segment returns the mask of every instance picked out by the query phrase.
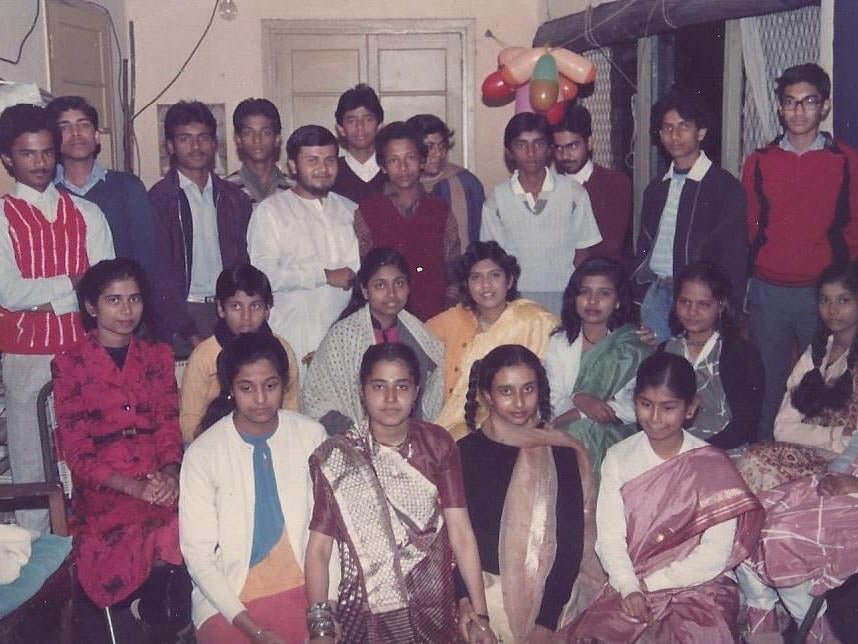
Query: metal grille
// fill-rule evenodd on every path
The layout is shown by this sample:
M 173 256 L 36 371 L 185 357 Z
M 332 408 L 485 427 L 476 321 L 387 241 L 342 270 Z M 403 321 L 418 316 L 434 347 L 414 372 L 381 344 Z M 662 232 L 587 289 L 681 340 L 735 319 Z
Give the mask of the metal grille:
M 769 93 L 773 93 L 775 80 L 787 67 L 807 62 L 817 62 L 819 57 L 819 7 L 810 6 L 801 9 L 746 19 L 756 21 L 758 28 L 765 66 L 766 78 L 770 79 Z M 742 149 L 745 157 L 753 150 L 770 142 L 765 135 L 765 131 L 780 131 L 773 103 L 772 108 L 761 114 L 754 99 L 752 87 L 746 74 L 743 115 Z
M 597 72 L 594 93 L 590 96 L 581 100 L 581 104 L 591 112 L 594 146 L 592 158 L 596 163 L 608 167 L 613 167 L 613 158 L 611 142 L 611 65 L 609 61 L 610 49 L 606 48 L 602 50 L 594 50 L 585 54 L 595 65 Z

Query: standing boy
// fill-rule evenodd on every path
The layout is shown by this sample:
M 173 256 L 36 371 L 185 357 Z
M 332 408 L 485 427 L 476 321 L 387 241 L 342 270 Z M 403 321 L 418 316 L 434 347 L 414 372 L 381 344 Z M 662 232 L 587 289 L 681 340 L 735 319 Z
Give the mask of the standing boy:
M 626 253 L 624 248 L 630 224 L 632 204 L 632 189 L 630 180 L 625 173 L 596 164 L 592 159 L 593 144 L 591 116 L 587 108 L 577 102 L 567 107 L 562 121 L 552 128 L 554 167 L 558 173 L 568 175 L 582 185 L 587 190 L 595 218 L 603 241 L 589 249 L 592 255 L 609 257 L 625 264 L 631 259 Z
M 148 191 L 155 219 L 159 278 L 155 282 L 161 338 L 172 343 L 178 355 L 186 354 L 203 339 L 212 334 L 217 318 L 215 310 L 215 282 L 222 269 L 248 262 L 246 232 L 252 208 L 250 200 L 237 186 L 218 177 L 212 171 L 217 145 L 215 117 L 203 103 L 182 101 L 169 107 L 165 119 L 165 133 L 167 150 L 171 157 L 171 170 Z
M 0 229 L 0 348 L 5 389 L 8 447 L 14 483 L 44 481 L 41 442 L 36 420 L 38 392 L 51 380 L 50 364 L 54 354 L 72 345 L 85 335 L 80 323 L 75 288 L 86 270 L 95 263 L 114 256 L 111 234 L 104 216 L 97 205 L 56 189 L 53 183 L 59 139 L 55 135 L 55 124 L 42 107 L 20 104 L 7 108 L 0 116 L 0 158 L 15 182 L 12 192 L 2 198 L 4 224 Z M 18 525 L 43 532 L 48 530 L 48 513 L 44 509 L 17 512 Z
M 52 100 L 46 107 L 49 117 L 61 134 L 61 164 L 57 165 L 55 184 L 60 187 L 99 206 L 106 218 L 111 231 L 116 256 L 134 258 L 152 277 L 155 265 L 155 242 L 151 207 L 142 181 L 133 174 L 105 169 L 97 159 L 101 146 L 99 138 L 99 117 L 96 109 L 80 96 L 63 96 Z
M 729 173 L 711 162 L 701 147 L 708 130 L 709 116 L 705 105 L 695 93 L 675 91 L 662 98 L 653 106 L 651 130 L 672 160 L 665 176 L 654 179 L 644 191 L 633 276 L 636 300 L 641 303 L 641 322 L 654 331 L 659 342 L 666 340 L 672 335 L 668 321 L 673 304 L 673 278 L 689 264 L 701 260 L 711 261 L 725 269 L 732 282 L 734 307 L 739 307 L 745 290 L 747 258 L 747 237 L 744 231 L 746 200 L 741 184 Z
M 377 95 L 372 88 L 364 84 L 359 84 L 340 95 L 335 114 L 337 133 L 345 148 L 343 156 L 339 158 L 337 176 L 332 191 L 346 197 L 356 203 L 360 203 L 365 197 L 382 189 L 386 180 L 377 161 L 375 141 L 377 132 L 384 119 L 384 113 Z
M 559 316 L 562 306 L 562 294 L 576 266 L 585 259 L 590 249 L 602 240 L 586 190 L 578 183 L 567 176 L 556 174 L 547 167 L 551 150 L 551 128 L 543 116 L 526 112 L 515 115 L 507 124 L 504 135 L 504 148 L 515 169 L 511 178 L 495 187 L 488 197 L 483 209 L 480 237 L 482 241 L 495 240 L 509 253 L 517 258 L 522 270 L 518 286 L 524 297 L 533 300 Z
M 778 113 L 785 132 L 767 146 L 752 153 L 745 162 L 742 179 L 748 198 L 748 233 L 751 240 L 750 262 L 751 276 L 748 300 L 752 340 L 758 345 L 766 370 L 766 383 L 759 438 L 771 440 L 774 418 L 783 397 L 794 343 L 803 352 L 815 335 L 818 320 L 815 282 L 824 268 L 832 263 L 845 263 L 858 255 L 858 152 L 819 129 L 830 109 L 830 78 L 820 67 L 814 64 L 803 64 L 787 69 L 776 82 Z
M 251 201 L 254 207 L 265 198 L 277 192 L 289 189 L 293 183 L 277 166 L 281 143 L 281 123 L 279 111 L 271 101 L 261 98 L 248 98 L 239 103 L 233 114 L 234 138 L 237 150 L 242 163 L 242 167 L 225 178 L 241 188 Z
M 331 191 L 338 171 L 337 140 L 330 131 L 318 125 L 305 125 L 294 131 L 286 143 L 289 171 L 296 179 L 296 185 L 290 190 L 273 195 L 260 204 L 252 216 L 247 235 L 248 247 L 253 264 L 267 275 L 273 289 L 274 305 L 269 319 L 273 331 L 288 341 L 301 362 L 301 380 L 306 372 L 306 366 L 330 326 L 337 318 L 348 302 L 353 281 L 360 262 L 354 228 L 354 203 Z
M 355 230 L 360 246 L 361 258 L 373 247 L 392 247 L 402 253 L 409 265 L 411 294 L 406 308 L 424 322 L 457 301 L 457 286 L 453 277 L 456 263 L 461 253 L 457 222 L 445 201 L 425 193 L 420 184 L 420 175 L 426 156 L 426 149 L 421 135 L 402 121 L 389 124 L 380 131 L 376 140 L 377 156 L 387 180 L 383 192 L 370 195 L 361 202 L 355 215 Z

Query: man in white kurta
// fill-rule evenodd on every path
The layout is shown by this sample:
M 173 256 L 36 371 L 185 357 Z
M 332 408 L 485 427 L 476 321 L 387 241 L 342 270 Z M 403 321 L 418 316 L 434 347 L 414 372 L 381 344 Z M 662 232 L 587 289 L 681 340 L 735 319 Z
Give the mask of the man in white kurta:
M 352 283 L 360 261 L 357 240 L 353 229 L 355 203 L 330 191 L 337 174 L 337 143 L 332 133 L 322 127 L 310 125 L 298 128 L 287 141 L 288 168 L 297 181 L 292 189 L 274 194 L 262 201 L 252 215 L 248 229 L 248 247 L 251 263 L 268 275 L 274 294 L 274 303 L 269 322 L 274 332 L 288 341 L 301 361 L 299 378 L 303 379 L 308 361 L 329 328 L 348 303 Z

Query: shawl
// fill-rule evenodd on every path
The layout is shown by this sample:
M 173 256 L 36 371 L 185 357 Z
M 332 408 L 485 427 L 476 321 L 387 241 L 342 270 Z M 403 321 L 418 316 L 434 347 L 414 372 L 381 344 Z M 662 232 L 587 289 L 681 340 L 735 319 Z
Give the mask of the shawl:
M 311 362 L 302 392 L 304 413 L 317 420 L 334 410 L 355 422 L 361 421 L 365 417 L 358 378 L 361 361 L 366 349 L 376 343 L 369 307 L 367 305 L 333 325 L 322 341 Z M 436 416 L 441 408 L 443 395 L 443 375 L 441 367 L 444 362 L 444 347 L 426 328 L 420 320 L 403 309 L 398 315 L 398 320 L 431 364 L 425 373 L 421 373 L 421 386 L 419 415 L 428 421 Z M 401 342 L 411 344 L 406 337 L 401 337 Z
M 669 459 L 625 484 L 621 489 L 627 522 L 628 551 L 637 575 L 643 577 L 689 555 L 709 528 L 737 517 L 737 525 L 733 548 L 723 572 L 733 569 L 752 551 L 758 539 L 764 515 L 759 502 L 746 486 L 727 455 L 720 449 L 707 446 L 694 449 Z M 646 632 L 658 642 L 679 642 L 688 641 L 733 643 L 735 639 L 733 628 L 738 607 L 738 596 L 735 584 L 723 575 L 696 587 L 668 589 L 646 593 L 653 613 L 653 621 L 649 624 L 634 621 L 622 614 L 620 594 L 607 584 L 590 608 L 563 631 L 569 643 L 595 638 L 607 642 L 635 642 Z
M 579 372 L 573 393 L 585 392 L 605 400 L 611 399 L 634 377 L 641 362 L 652 353 L 653 349 L 641 341 L 634 325 L 628 324 L 615 330 L 582 355 Z M 594 480 L 598 480 L 602 461 L 608 448 L 636 431 L 636 425 L 599 423 L 586 417 L 559 426 L 583 443 L 589 451 L 592 463 Z
M 486 330 L 476 335 L 465 350 L 459 365 L 459 377 L 453 386 L 435 423 L 449 430 L 456 439 L 463 437 L 467 430 L 464 423 L 464 406 L 469 384 L 468 375 L 474 362 L 482 358 L 495 347 L 505 344 L 519 344 L 528 348 L 541 358 L 547 346 L 551 332 L 557 327 L 558 321 L 557 317 L 539 304 L 526 299 L 519 299 L 508 303 L 507 307 L 498 319 Z M 487 416 L 485 404 L 481 401 L 476 420 L 479 426 Z
M 437 184 L 444 180 L 448 181 L 450 193 L 450 208 L 456 219 L 458 227 L 459 238 L 462 242 L 462 248 L 466 246 L 470 238 L 468 227 L 468 206 L 464 188 L 457 175 L 465 169 L 457 165 L 450 163 L 446 163 L 443 169 L 437 175 L 430 177 L 421 174 L 420 182 L 423 188 L 427 193 L 432 194 L 433 190 Z

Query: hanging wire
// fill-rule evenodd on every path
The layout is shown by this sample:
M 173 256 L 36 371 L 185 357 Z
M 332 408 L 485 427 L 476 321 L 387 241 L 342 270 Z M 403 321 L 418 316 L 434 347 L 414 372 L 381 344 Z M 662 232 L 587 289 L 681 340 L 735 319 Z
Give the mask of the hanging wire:
M 186 59 L 172 79 L 167 84 L 155 97 L 134 113 L 131 120 L 134 120 L 150 107 L 168 91 L 178 79 L 184 71 L 196 53 L 209 32 L 217 12 L 219 0 L 214 0 L 212 11 L 207 24 L 203 32 Z
M 24 47 L 27 41 L 34 31 L 37 25 L 40 15 L 40 10 L 41 0 L 35 0 L 36 11 L 31 25 L 19 44 L 17 55 L 14 59 L 9 59 L 4 57 L 0 57 L 0 62 L 4 62 L 13 65 L 18 65 L 21 60 Z

